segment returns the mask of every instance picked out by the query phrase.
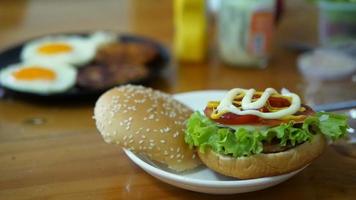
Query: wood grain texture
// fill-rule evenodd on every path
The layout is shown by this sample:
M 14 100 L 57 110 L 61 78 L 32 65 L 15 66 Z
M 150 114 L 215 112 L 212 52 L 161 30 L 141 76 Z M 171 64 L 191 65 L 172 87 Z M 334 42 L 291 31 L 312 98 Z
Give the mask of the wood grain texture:
M 261 191 L 244 194 L 221 196 L 202 194 L 179 189 L 157 180 L 141 170 L 130 161 L 119 148 L 114 145 L 105 144 L 95 127 L 92 118 L 94 101 L 61 104 L 55 103 L 43 104 L 8 98 L 0 100 L 0 199 L 262 199 L 354 199 L 356 195 L 356 159 L 341 153 L 330 146 L 319 159 L 295 177 L 277 186 Z M 100 29 L 110 29 L 120 32 L 140 34 L 153 38 L 171 48 L 173 39 L 172 8 L 171 1 L 159 0 L 132 1 L 128 0 L 68 0 L 58 1 L 32 0 L 1 0 L 0 5 L 0 50 L 31 37 L 56 32 L 82 31 Z M 279 88 L 286 87 L 302 94 L 306 87 L 304 78 L 297 72 L 295 60 L 298 55 L 283 48 L 285 42 L 293 40 L 316 43 L 316 10 L 300 0 L 288 1 L 285 17 L 277 29 L 274 55 L 268 67 L 263 70 L 239 69 L 222 65 L 217 58 L 213 36 L 211 36 L 211 53 L 206 63 L 194 64 L 185 64 L 172 61 L 172 65 L 164 76 L 149 84 L 153 87 L 171 93 L 207 89 L 228 89 L 234 87 L 259 88 L 272 87 Z

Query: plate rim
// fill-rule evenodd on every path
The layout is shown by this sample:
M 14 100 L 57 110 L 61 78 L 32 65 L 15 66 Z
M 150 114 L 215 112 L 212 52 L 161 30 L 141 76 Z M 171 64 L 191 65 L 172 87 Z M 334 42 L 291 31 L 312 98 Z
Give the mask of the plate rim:
M 169 172 L 159 168 L 155 167 L 144 161 L 134 153 L 127 149 L 123 149 L 126 155 L 136 164 L 140 167 L 144 166 L 144 167 L 148 169 L 149 171 L 154 173 L 155 175 L 158 174 L 168 180 L 178 180 L 179 182 L 191 185 L 195 185 L 213 187 L 222 188 L 242 186 L 246 187 L 263 185 L 269 183 L 271 183 L 271 179 L 276 179 L 272 182 L 276 182 L 287 179 L 303 170 L 306 166 L 297 170 L 284 174 L 276 176 L 267 177 L 252 179 L 228 180 L 203 180 L 187 177 L 177 174 Z

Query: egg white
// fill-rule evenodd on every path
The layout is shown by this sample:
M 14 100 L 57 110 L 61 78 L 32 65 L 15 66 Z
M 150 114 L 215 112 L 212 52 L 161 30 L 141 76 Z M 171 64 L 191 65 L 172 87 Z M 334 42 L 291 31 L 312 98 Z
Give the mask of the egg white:
M 107 43 L 113 42 L 116 40 L 116 36 L 114 33 L 99 31 L 94 33 L 87 37 L 63 35 L 53 36 L 49 36 L 33 40 L 25 44 L 21 52 L 20 56 L 23 61 L 40 61 L 49 62 L 64 63 L 79 67 L 83 66 L 94 58 L 97 50 L 99 47 Z M 39 52 L 37 49 L 46 44 L 51 44 L 54 43 L 62 43 L 67 44 L 72 47 L 72 51 L 68 52 L 63 52 L 55 54 L 44 54 Z
M 50 36 L 31 41 L 25 44 L 21 52 L 20 56 L 23 61 L 37 61 L 50 62 L 63 63 L 73 65 L 78 67 L 82 66 L 90 61 L 94 58 L 96 51 L 95 45 L 86 38 L 77 36 Z M 68 52 L 64 52 L 55 54 L 44 54 L 39 52 L 37 49 L 46 44 L 50 44 L 53 43 L 62 43 L 67 44 L 72 47 L 72 51 Z
M 46 95 L 47 94 L 59 93 L 67 90 L 74 86 L 76 81 L 77 71 L 75 68 L 70 66 L 66 64 L 55 64 L 53 63 L 49 64 L 42 62 L 29 62 L 27 63 L 20 63 L 11 65 L 5 68 L 0 71 L 0 84 L 7 88 L 17 91 L 33 93 Z M 27 68 L 30 66 L 40 66 L 44 68 L 52 70 L 56 74 L 56 78 L 53 80 L 19 80 L 15 78 L 12 74 L 20 69 Z

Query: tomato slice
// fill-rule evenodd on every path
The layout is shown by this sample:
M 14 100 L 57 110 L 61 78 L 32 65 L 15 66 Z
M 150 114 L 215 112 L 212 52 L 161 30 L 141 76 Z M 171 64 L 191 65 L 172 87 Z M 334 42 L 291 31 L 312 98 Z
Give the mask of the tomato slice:
M 261 119 L 257 116 L 253 115 L 237 115 L 233 113 L 225 113 L 218 119 L 211 119 L 219 123 L 229 125 L 248 124 L 255 124 L 259 122 L 260 120 Z M 209 118 L 212 118 L 210 117 L 214 109 L 206 107 L 204 111 L 205 115 Z
M 269 97 L 268 100 L 269 104 L 273 107 L 279 107 L 277 108 L 285 107 L 289 107 L 290 105 L 290 103 L 287 99 L 275 97 Z

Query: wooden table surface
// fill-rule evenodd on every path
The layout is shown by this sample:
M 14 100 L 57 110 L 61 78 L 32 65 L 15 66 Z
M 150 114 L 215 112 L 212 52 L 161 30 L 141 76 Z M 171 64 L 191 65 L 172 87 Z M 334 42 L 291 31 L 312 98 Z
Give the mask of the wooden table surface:
M 92 117 L 94 100 L 71 103 L 39 103 L 8 97 L 0 98 L 0 199 L 182 199 L 328 199 L 356 199 L 356 147 L 336 148 L 329 146 L 322 156 L 299 174 L 287 181 L 277 186 L 257 192 L 224 196 L 209 195 L 183 190 L 164 183 L 152 177 L 131 162 L 117 146 L 106 144 L 96 130 Z M 131 1 L 127 0 L 64 0 L 60 1 L 38 0 L 1 0 L 0 5 L 0 50 L 32 37 L 56 32 L 79 32 L 91 30 L 109 29 L 124 33 L 132 33 L 151 37 L 171 49 L 173 38 L 172 1 L 160 0 Z M 313 103 L 355 99 L 355 84 L 323 86 L 316 90 L 324 94 L 315 99 L 311 98 L 305 92 L 312 84 L 301 76 L 296 67 L 297 54 L 285 48 L 285 44 L 291 41 L 297 41 L 315 44 L 317 40 L 316 26 L 317 22 L 316 9 L 300 0 L 288 1 L 285 16 L 277 28 L 274 54 L 268 67 L 262 70 L 241 69 L 225 66 L 217 59 L 214 37 L 210 37 L 210 57 L 202 64 L 182 64 L 172 60 L 170 68 L 163 76 L 149 84 L 153 87 L 171 93 L 175 93 L 194 90 L 215 89 L 228 89 L 234 87 L 265 89 L 265 87 L 288 88 L 299 93 Z

